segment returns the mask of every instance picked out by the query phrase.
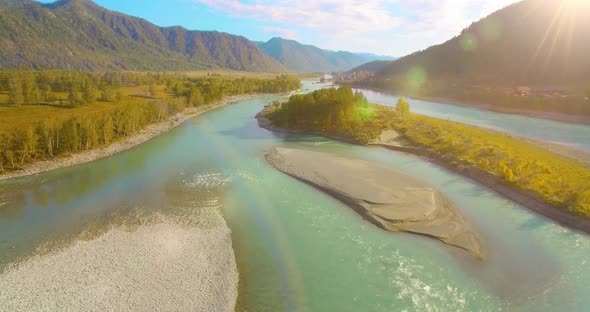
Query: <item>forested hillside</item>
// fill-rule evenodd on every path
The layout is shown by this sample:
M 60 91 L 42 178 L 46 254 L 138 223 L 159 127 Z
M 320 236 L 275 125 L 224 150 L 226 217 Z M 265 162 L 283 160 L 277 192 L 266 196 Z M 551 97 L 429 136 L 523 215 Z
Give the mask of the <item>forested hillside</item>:
M 252 42 L 243 37 L 217 32 L 190 31 L 181 27 L 159 27 L 145 20 L 104 9 L 89 0 L 64 0 L 49 4 L 43 4 L 30 0 L 0 0 L 0 67 L 16 69 L 64 69 L 87 70 L 189 70 L 219 68 L 247 71 L 279 72 L 286 70 L 283 66 L 265 54 Z
M 590 75 L 590 60 L 587 56 L 590 49 L 590 3 L 583 1 L 559 0 L 525 0 L 498 11 L 466 28 L 461 34 L 444 43 L 410 55 L 384 66 L 379 73 L 379 79 L 393 79 L 406 75 L 414 66 L 423 69 L 428 79 L 443 79 L 465 81 L 475 84 L 485 83 L 506 85 L 523 84 L 556 84 L 573 83 L 583 81 L 588 82 Z
M 355 68 L 351 72 L 372 72 L 376 75 L 365 75 L 360 79 L 350 79 L 342 82 L 367 86 L 411 96 L 451 100 L 509 113 L 556 113 L 577 116 L 590 116 L 590 59 L 587 55 L 590 50 L 590 1 L 552 0 L 525 0 L 500 10 L 468 27 L 458 36 L 444 43 L 391 62 L 374 62 Z
M 267 54 L 285 65 L 288 69 L 299 72 L 335 72 L 346 71 L 362 64 L 377 60 L 390 60 L 394 58 L 384 56 L 380 56 L 368 53 L 355 53 L 343 51 L 334 51 L 324 50 L 311 45 L 305 45 L 293 40 L 289 40 L 281 38 L 273 38 L 267 42 L 258 43 L 259 47 Z

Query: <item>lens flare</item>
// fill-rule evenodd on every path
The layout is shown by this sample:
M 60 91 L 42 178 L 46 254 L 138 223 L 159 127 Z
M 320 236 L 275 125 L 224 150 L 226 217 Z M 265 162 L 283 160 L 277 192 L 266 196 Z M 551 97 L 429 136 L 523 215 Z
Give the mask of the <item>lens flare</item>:
M 480 25 L 478 30 L 479 36 L 482 41 L 491 42 L 498 40 L 501 36 L 502 32 L 502 27 L 500 23 L 496 20 L 492 18 L 489 18 L 484 21 Z
M 477 37 L 470 33 L 465 33 L 467 34 L 462 35 L 460 39 L 461 46 L 464 50 L 469 52 L 474 51 L 477 49 L 478 43 Z
M 423 67 L 419 66 L 414 66 L 416 67 L 411 68 L 408 73 L 407 75 L 408 83 L 411 88 L 418 89 L 423 86 L 423 85 L 427 80 L 427 76 L 428 76 L 426 71 Z

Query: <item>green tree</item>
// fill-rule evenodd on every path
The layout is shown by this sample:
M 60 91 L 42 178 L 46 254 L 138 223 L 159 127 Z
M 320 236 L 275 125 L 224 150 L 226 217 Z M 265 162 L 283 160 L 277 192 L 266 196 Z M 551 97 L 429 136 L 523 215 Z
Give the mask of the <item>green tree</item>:
M 11 78 L 9 81 L 9 103 L 13 105 L 21 105 L 24 101 L 22 86 L 20 79 L 16 78 Z
M 82 88 L 82 101 L 87 104 L 90 103 L 94 102 L 96 98 L 96 89 L 94 85 L 91 81 L 87 80 L 83 83 Z
M 401 120 L 406 120 L 410 113 L 410 106 L 408 102 L 402 97 L 400 97 L 396 105 L 396 110 Z
M 193 85 L 189 91 L 187 95 L 187 104 L 194 107 L 199 106 L 204 104 L 204 99 L 200 90 L 198 87 Z
M 26 73 L 22 81 L 22 90 L 24 102 L 25 104 L 30 105 L 36 103 L 40 101 L 40 92 L 36 82 L 34 74 L 30 73 Z
M 30 158 L 34 158 L 37 151 L 37 137 L 32 127 L 28 128 L 23 130 L 17 130 L 15 134 L 15 138 L 16 148 L 20 158 L 20 163 L 23 164 Z
M 104 144 L 108 144 L 107 145 L 111 143 L 114 136 L 114 123 L 111 114 L 107 114 L 103 119 L 101 123 L 102 140 Z
M 114 94 L 112 86 L 111 86 L 105 82 L 100 87 L 100 100 L 105 101 L 112 101 L 114 96 Z
M 49 125 L 47 121 L 42 121 L 37 125 L 36 132 L 38 139 L 39 148 L 43 150 L 44 154 L 52 158 L 54 157 L 54 139 L 55 131 L 54 127 Z
M 68 102 L 71 107 L 77 107 L 81 105 L 82 103 L 82 99 L 75 84 L 71 84 L 71 85 L 68 91 Z

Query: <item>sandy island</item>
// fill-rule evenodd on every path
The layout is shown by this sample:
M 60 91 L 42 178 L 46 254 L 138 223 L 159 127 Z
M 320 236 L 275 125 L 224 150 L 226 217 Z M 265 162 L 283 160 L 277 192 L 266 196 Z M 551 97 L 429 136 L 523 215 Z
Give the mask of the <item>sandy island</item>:
M 15 178 L 33 175 L 53 170 L 77 165 L 103 158 L 128 150 L 172 129 L 176 128 L 184 122 L 211 110 L 243 100 L 262 96 L 265 94 L 248 94 L 228 97 L 218 102 L 206 106 L 194 108 L 190 108 L 181 113 L 177 114 L 169 119 L 159 123 L 151 124 L 136 134 L 127 137 L 106 147 L 87 151 L 66 157 L 62 157 L 45 161 L 41 161 L 26 165 L 22 170 L 0 174 L 0 181 Z
M 349 205 L 369 221 L 388 231 L 397 232 L 406 232 L 435 238 L 445 243 L 468 251 L 476 258 L 483 260 L 485 255 L 481 236 L 451 203 L 441 194 L 426 183 L 404 173 L 360 159 L 319 152 L 284 148 L 275 148 L 266 155 L 267 161 L 277 169 L 322 190 Z
M 421 157 L 445 169 L 469 179 L 505 198 L 514 202 L 538 214 L 551 219 L 564 226 L 590 234 L 590 219 L 582 218 L 565 210 L 546 202 L 536 194 L 520 190 L 507 183 L 500 177 L 474 166 L 456 162 L 450 162 L 425 149 L 413 146 L 407 142 L 394 130 L 383 131 L 382 135 L 368 145 L 380 147 Z M 590 153 L 570 147 L 521 137 L 509 134 L 514 137 L 561 155 L 578 161 L 590 166 Z M 360 144 L 349 139 L 319 132 L 294 130 L 285 129 L 274 126 L 270 120 L 264 116 L 267 108 L 256 115 L 259 126 L 271 131 L 322 136 L 327 138 L 352 144 Z M 495 130 L 484 129 L 489 132 Z

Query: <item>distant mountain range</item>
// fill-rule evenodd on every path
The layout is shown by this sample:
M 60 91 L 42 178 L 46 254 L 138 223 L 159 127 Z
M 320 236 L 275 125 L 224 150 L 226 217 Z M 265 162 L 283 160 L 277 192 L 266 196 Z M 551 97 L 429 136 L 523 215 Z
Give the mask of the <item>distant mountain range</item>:
M 466 28 L 461 34 L 444 43 L 396 60 L 392 62 L 381 62 L 364 65 L 351 71 L 370 70 L 376 72 L 376 79 L 383 82 L 405 81 L 408 74 L 413 68 L 423 71 L 429 81 L 444 80 L 474 85 L 481 84 L 513 85 L 522 84 L 561 84 L 585 82 L 590 81 L 590 17 L 590 2 L 565 0 L 525 0 L 500 10 Z
M 367 53 L 354 53 L 343 51 L 333 51 L 321 49 L 315 46 L 302 44 L 296 41 L 279 38 L 273 38 L 267 42 L 257 42 L 258 46 L 268 55 L 277 60 L 291 70 L 299 72 L 337 72 L 346 71 L 365 63 L 377 60 L 393 60 L 393 57 L 383 56 Z
M 47 5 L 30 0 L 0 0 L 0 67 L 6 69 L 59 69 L 92 70 L 180 70 L 225 69 L 260 72 L 322 72 L 343 71 L 373 60 L 389 58 L 370 54 L 357 54 L 340 51 L 329 51 L 279 38 L 274 38 L 265 43 L 255 43 L 243 37 L 224 33 L 207 31 L 193 31 L 180 27 L 159 27 L 143 19 L 108 10 L 89 0 L 62 0 Z
M 243 37 L 218 32 L 190 31 L 181 27 L 159 27 L 145 20 L 104 9 L 89 0 L 64 0 L 49 4 L 43 4 L 28 0 L 0 0 L 0 67 L 5 68 L 44 69 L 113 70 L 190 70 L 224 68 L 245 71 L 283 72 L 287 70 L 284 66 L 261 51 L 254 43 Z

